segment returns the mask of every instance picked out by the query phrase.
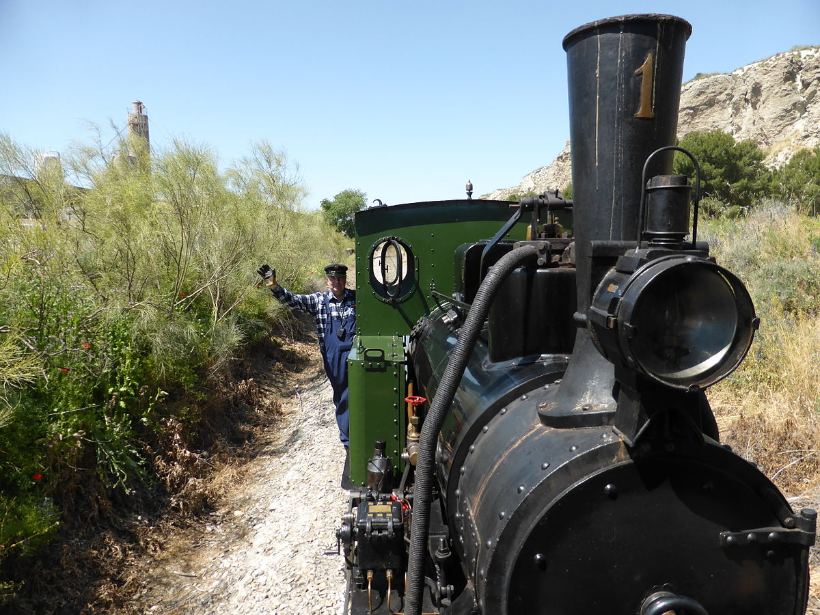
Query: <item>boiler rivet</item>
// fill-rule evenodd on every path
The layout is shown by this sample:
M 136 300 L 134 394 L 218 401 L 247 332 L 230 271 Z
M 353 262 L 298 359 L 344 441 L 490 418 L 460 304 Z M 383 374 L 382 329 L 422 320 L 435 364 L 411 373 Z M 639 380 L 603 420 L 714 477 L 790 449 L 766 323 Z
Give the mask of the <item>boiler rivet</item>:
M 543 462 L 541 465 L 541 469 L 546 470 L 550 465 L 550 463 L 548 462 Z
M 486 543 L 485 542 L 487 548 L 490 548 L 492 546 L 492 542 L 491 540 L 487 540 Z
M 527 399 L 527 395 L 526 394 L 521 396 L 521 400 L 525 400 Z
M 482 429 L 483 434 L 484 433 L 487 433 L 489 429 L 489 428 L 486 424 Z
M 470 453 L 473 453 L 475 449 L 475 445 L 470 445 L 469 450 Z
M 614 484 L 608 483 L 604 488 L 604 494 L 611 499 L 617 498 L 618 493 L 617 488 Z
M 574 452 L 578 450 L 578 446 L 576 445 L 572 445 L 569 450 L 571 451 L 569 452 Z
M 796 526 L 795 519 L 792 517 L 786 517 L 784 521 L 784 524 L 786 528 L 792 529 Z
M 539 569 L 544 570 L 546 569 L 546 557 L 542 553 L 538 553 L 534 556 L 533 561 L 534 563 Z
M 504 511 L 501 511 L 498 513 L 499 519 L 504 519 L 505 517 L 506 516 Z
M 524 487 L 523 485 L 519 485 L 517 489 L 518 494 L 523 493 L 524 489 Z
M 500 414 L 502 415 L 506 414 L 507 410 L 507 408 L 503 408 L 500 410 Z

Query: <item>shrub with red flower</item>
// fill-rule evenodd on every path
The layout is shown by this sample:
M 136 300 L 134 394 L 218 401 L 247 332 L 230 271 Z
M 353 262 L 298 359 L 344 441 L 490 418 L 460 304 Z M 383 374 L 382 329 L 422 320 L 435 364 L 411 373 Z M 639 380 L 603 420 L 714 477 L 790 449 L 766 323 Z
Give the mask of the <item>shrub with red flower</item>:
M 66 367 L 57 367 L 58 371 L 62 374 L 68 374 L 71 370 L 70 368 Z
M 33 474 L 32 475 L 32 479 L 37 482 L 41 481 L 44 477 L 44 475 L 38 472 Z

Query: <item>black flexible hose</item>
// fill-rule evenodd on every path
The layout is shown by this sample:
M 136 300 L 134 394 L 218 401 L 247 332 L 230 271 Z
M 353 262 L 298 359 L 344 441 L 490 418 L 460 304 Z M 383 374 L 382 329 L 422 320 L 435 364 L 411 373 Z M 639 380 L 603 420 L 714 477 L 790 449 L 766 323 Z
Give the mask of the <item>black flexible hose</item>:
M 487 317 L 491 302 L 501 284 L 511 271 L 523 261 L 537 255 L 537 249 L 531 245 L 525 245 L 508 253 L 489 269 L 477 292 L 460 332 L 456 346 L 450 357 L 422 427 L 415 477 L 405 608 L 405 615 L 421 615 L 424 580 L 424 565 L 426 556 L 435 461 L 435 451 L 438 435 L 462 377 L 476 340 Z

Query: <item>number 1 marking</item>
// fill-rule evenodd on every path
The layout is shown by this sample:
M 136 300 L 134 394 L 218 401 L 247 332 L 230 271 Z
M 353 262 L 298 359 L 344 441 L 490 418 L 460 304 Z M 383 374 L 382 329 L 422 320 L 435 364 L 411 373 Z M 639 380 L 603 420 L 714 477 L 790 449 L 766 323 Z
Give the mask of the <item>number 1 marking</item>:
M 640 98 L 639 109 L 635 114 L 635 118 L 654 119 L 652 95 L 653 91 L 654 65 L 654 61 L 653 52 L 650 51 L 647 55 L 645 60 L 641 66 L 635 70 L 634 75 L 641 77 Z

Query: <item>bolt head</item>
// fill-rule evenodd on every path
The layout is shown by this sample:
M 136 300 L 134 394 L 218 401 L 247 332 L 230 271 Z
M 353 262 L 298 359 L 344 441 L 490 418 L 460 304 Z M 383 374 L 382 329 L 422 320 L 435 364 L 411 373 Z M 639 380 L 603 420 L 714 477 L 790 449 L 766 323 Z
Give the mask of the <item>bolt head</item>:
M 776 542 L 780 539 L 779 538 L 778 534 L 776 532 L 772 532 L 768 534 L 767 538 L 769 542 Z

